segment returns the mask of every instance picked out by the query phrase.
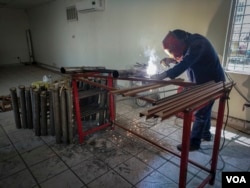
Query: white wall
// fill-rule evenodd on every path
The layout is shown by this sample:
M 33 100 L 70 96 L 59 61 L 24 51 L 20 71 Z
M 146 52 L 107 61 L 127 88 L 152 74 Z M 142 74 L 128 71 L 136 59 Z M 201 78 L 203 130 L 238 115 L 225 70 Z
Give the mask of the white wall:
M 221 6 L 228 6 L 227 0 L 212 0 L 208 1 L 202 0 L 129 0 L 106 0 L 106 4 L 105 11 L 88 13 L 82 14 L 78 14 L 79 20 L 76 22 L 67 22 L 65 9 L 67 6 L 74 5 L 75 0 L 57 0 L 49 4 L 29 11 L 29 15 L 32 35 L 33 37 L 36 61 L 57 67 L 66 66 L 100 65 L 115 69 L 128 68 L 136 62 L 145 62 L 149 59 L 143 54 L 148 50 L 155 50 L 158 60 L 164 57 L 161 42 L 168 31 L 178 28 L 185 29 L 191 32 L 197 32 L 206 35 L 212 30 L 211 25 L 215 19 L 221 22 L 220 28 L 216 27 L 218 40 L 213 40 L 214 44 L 222 55 L 224 44 L 227 20 L 227 15 L 217 13 Z
M 28 21 L 24 12 L 18 11 L 4 14 L 4 19 L 1 11 L 0 24 L 11 29 L 6 30 L 0 30 L 1 37 L 3 36 L 7 39 L 8 55 L 2 57 L 4 46 L 0 41 L 1 57 L 0 65 L 3 61 L 7 63 L 16 62 L 17 55 L 27 60 L 26 43 L 24 36 L 21 42 L 16 43 L 16 39 L 12 39 L 18 36 L 23 36 L 28 22 L 29 22 L 33 41 L 35 61 L 59 68 L 63 66 L 104 66 L 111 69 L 120 69 L 129 68 L 137 62 L 147 62 L 149 58 L 145 54 L 145 52 L 154 50 L 157 62 L 166 55 L 163 52 L 161 42 L 169 30 L 180 28 L 192 32 L 196 32 L 204 35 L 209 38 L 217 50 L 219 55 L 223 57 L 223 52 L 226 34 L 230 4 L 229 0 L 120 0 L 106 0 L 106 6 L 104 11 L 87 13 L 78 15 L 79 19 L 75 22 L 68 22 L 66 19 L 66 7 L 74 5 L 77 0 L 56 0 L 51 3 L 28 11 Z M 249 111 L 242 111 L 242 106 L 245 102 L 235 90 L 234 88 L 231 93 L 229 102 L 230 106 L 230 116 L 242 119 L 249 119 Z M 250 92 L 250 80 L 248 75 L 244 75 L 230 74 L 244 94 L 249 98 Z M 15 48 L 12 52 L 11 48 L 21 44 L 22 48 Z M 8 20 L 9 14 L 13 18 L 7 22 L 3 20 Z M 9 34 L 9 30 L 14 33 L 15 34 Z M 20 56 L 19 50 L 23 50 Z
M 27 14 L 22 10 L 14 10 L 1 8 L 0 11 L 0 37 L 1 35 L 0 44 L 0 65 L 7 64 L 15 63 L 19 63 L 19 60 L 16 58 L 19 57 L 21 61 L 25 62 L 29 61 L 29 57 L 28 48 L 26 40 L 26 31 L 29 27 L 27 16 Z

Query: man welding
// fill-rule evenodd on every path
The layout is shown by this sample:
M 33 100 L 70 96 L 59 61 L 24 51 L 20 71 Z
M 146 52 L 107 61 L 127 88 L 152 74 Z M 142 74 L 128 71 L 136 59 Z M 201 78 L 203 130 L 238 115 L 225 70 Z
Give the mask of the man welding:
M 176 64 L 171 68 L 161 74 L 153 75 L 152 78 L 161 80 L 167 78 L 174 79 L 185 71 L 187 72 L 188 77 L 190 81 L 196 84 L 203 84 L 210 81 L 220 82 L 221 81 L 225 81 L 225 77 L 224 72 L 217 54 L 214 48 L 207 38 L 199 34 L 192 34 L 183 30 L 177 29 L 169 32 L 163 40 L 163 47 L 169 58 L 165 58 L 160 62 L 167 64 L 173 60 Z M 190 146 L 189 151 L 194 151 L 199 149 L 202 140 L 211 141 L 211 135 L 210 131 L 211 123 L 211 117 L 212 107 L 214 103 L 214 99 L 204 107 L 196 111 L 194 115 L 195 117 L 191 133 L 190 142 Z M 179 151 L 182 150 L 182 144 L 176 146 Z

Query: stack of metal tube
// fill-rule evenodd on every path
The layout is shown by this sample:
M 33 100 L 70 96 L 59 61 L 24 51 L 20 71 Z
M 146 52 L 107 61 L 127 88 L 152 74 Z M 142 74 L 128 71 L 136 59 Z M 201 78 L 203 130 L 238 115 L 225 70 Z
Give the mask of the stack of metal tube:
M 50 135 L 55 136 L 57 144 L 63 143 L 64 144 L 71 144 L 74 142 L 75 130 L 73 114 L 72 90 L 69 84 L 64 84 L 60 86 L 51 83 L 48 87 L 41 85 L 38 87 L 32 86 L 26 87 L 23 85 L 19 85 L 18 90 L 14 87 L 10 88 L 10 93 L 12 101 L 12 105 L 16 126 L 16 128 L 33 129 L 36 136 L 45 136 Z

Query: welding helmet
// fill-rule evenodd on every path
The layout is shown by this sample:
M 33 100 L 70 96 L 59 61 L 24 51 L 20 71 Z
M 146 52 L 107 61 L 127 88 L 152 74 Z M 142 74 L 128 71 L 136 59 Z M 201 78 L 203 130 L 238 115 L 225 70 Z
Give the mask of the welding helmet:
M 163 47 L 165 52 L 172 58 L 178 58 L 184 55 L 185 50 L 186 52 L 187 46 L 186 42 L 187 38 L 187 32 L 186 32 L 182 30 L 173 30 L 175 31 L 170 31 L 163 40 Z

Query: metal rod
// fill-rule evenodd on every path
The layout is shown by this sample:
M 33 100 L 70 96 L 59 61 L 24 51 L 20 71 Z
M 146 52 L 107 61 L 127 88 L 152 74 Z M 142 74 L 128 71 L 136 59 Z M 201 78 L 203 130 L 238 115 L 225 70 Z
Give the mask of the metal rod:
M 140 86 L 136 86 L 128 88 L 122 89 L 118 89 L 110 91 L 111 93 L 116 94 L 123 94 L 127 92 L 132 91 L 136 89 L 142 89 L 140 88 L 150 87 L 155 85 L 155 83 L 150 83 L 152 84 L 147 84 Z
M 31 94 L 30 94 L 31 92 L 30 87 L 26 87 L 25 90 L 25 99 L 26 103 L 27 117 L 27 126 L 30 130 L 31 129 L 33 128 L 33 124 L 32 109 L 31 98 Z
M 73 143 L 74 133 L 73 117 L 73 109 L 72 94 L 72 90 L 71 88 L 67 88 L 66 90 L 66 94 L 67 108 L 67 122 L 69 138 L 69 143 L 71 144 Z
M 162 102 L 152 108 L 148 109 L 146 115 L 150 115 L 150 114 L 158 112 L 162 110 L 166 110 L 166 108 L 169 108 L 177 105 L 180 101 L 187 100 L 184 103 L 187 101 L 191 101 L 189 99 L 189 97 L 191 97 L 198 93 L 198 94 L 202 91 L 206 91 L 212 85 L 208 85 L 206 84 L 199 88 L 188 90 L 176 94 L 165 98 L 165 100 L 161 100 Z
M 27 128 L 27 113 L 26 109 L 25 94 L 25 86 L 21 85 L 20 84 L 19 89 L 20 102 L 21 110 L 21 116 L 22 124 L 22 128 Z
M 34 124 L 35 134 L 36 136 L 40 136 L 41 134 L 40 119 L 40 93 L 39 89 L 34 89 L 33 91 L 34 107 Z
M 196 85 L 195 84 L 190 82 L 184 82 L 184 79 L 176 78 L 178 79 L 168 80 L 158 80 L 146 78 L 137 78 L 133 77 L 125 78 L 120 78 L 120 77 L 116 79 L 121 80 L 126 80 L 137 81 L 141 81 L 151 83 L 165 84 L 169 84 L 170 86 L 170 84 L 177 85 L 185 87 L 192 86 Z
M 185 111 L 184 114 L 183 130 L 182 137 L 182 141 L 181 158 L 180 164 L 179 179 L 179 186 L 180 188 L 184 188 L 186 185 L 187 174 L 188 168 L 188 161 L 190 142 L 190 135 L 192 119 L 192 114 L 194 114 L 190 111 Z
M 40 105 L 41 117 L 41 136 L 46 136 L 48 134 L 47 127 L 47 100 L 46 91 L 42 91 L 40 94 L 41 106 Z
M 204 88 L 201 90 L 205 90 L 207 89 L 203 87 L 208 87 L 214 84 L 216 82 L 207 82 L 207 83 L 200 85 L 192 86 L 185 90 L 181 92 L 177 93 L 174 95 L 169 96 L 158 100 L 153 104 L 156 105 L 157 105 L 162 103 L 176 98 L 176 97 L 180 97 L 187 94 L 186 93 L 187 91 L 188 93 L 191 89 L 193 93 L 194 92 L 198 93 L 200 90 L 200 88 Z
M 66 100 L 66 92 L 65 88 L 62 88 L 60 95 L 60 108 L 61 118 L 62 134 L 62 142 L 65 144 L 69 143 L 68 142 L 68 132 L 67 121 L 67 117 Z
M 35 107 L 34 108 L 35 104 L 34 95 L 33 93 L 36 87 L 37 86 L 31 85 L 30 88 L 30 95 L 31 101 L 32 115 L 32 123 L 33 129 L 35 124 L 34 122 L 34 119 Z
M 210 181 L 209 184 L 213 186 L 216 173 L 216 169 L 218 158 L 220 142 L 221 132 L 223 125 L 223 120 L 225 108 L 225 104 L 226 100 L 225 95 L 221 97 L 219 101 L 219 105 L 217 119 L 215 135 L 214 142 L 212 157 L 211 170 L 211 171 L 213 174 L 213 176 Z
M 59 144 L 61 143 L 61 133 L 62 135 L 61 126 L 61 122 L 60 107 L 59 92 L 58 88 L 54 88 L 53 91 L 53 105 L 54 119 L 55 129 L 56 143 Z
M 176 106 L 172 110 L 166 111 L 168 110 L 164 110 L 164 112 L 156 113 L 155 115 L 162 117 L 162 119 L 166 119 L 167 116 L 168 118 L 171 113 L 173 114 L 176 113 L 176 110 L 181 111 L 182 111 L 188 108 L 192 108 L 198 104 L 202 103 L 206 103 L 206 102 L 219 98 L 222 94 L 223 96 L 224 89 L 219 90 L 218 88 L 217 90 L 211 91 L 210 94 L 205 93 L 205 94 L 197 96 L 196 95 L 196 98 L 189 99 L 192 100 L 185 103 L 181 103 L 184 105 L 180 105 Z
M 79 143 L 82 144 L 83 140 L 83 135 L 82 124 L 80 112 L 79 98 L 78 93 L 77 82 L 74 78 L 72 81 L 73 95 L 74 96 L 73 100 L 75 107 L 75 115 L 77 126 L 79 138 Z
M 91 85 L 101 88 L 111 91 L 109 90 L 116 90 L 112 87 L 109 87 L 105 85 L 94 82 L 84 78 L 80 78 L 74 77 L 74 80 L 82 81 Z
M 49 132 L 50 130 L 49 134 L 53 136 L 55 136 L 55 123 L 54 114 L 54 110 L 53 95 L 53 91 L 54 87 L 52 85 L 51 88 L 50 86 L 48 90 L 49 98 Z
M 108 99 L 109 115 L 110 120 L 109 118 L 109 120 L 113 123 L 115 120 L 115 114 L 116 116 L 115 111 L 116 113 L 115 104 L 115 99 L 113 94 L 109 93 L 108 95 Z M 108 87 L 114 88 L 113 87 L 113 78 L 109 75 L 107 79 L 107 83 Z
M 61 73 L 71 74 L 82 73 L 89 73 L 87 72 L 96 73 L 112 73 L 112 75 L 115 79 L 116 78 L 119 76 L 119 72 L 117 70 L 107 69 L 103 68 L 105 67 L 86 67 L 82 66 L 84 67 L 61 67 Z
M 128 91 L 124 93 L 123 92 L 123 96 L 133 96 L 137 94 L 138 93 L 150 90 L 151 89 L 156 89 L 167 85 L 163 84 L 155 84 L 151 86 L 147 86 L 142 88 L 137 89 L 139 88 L 136 88 L 130 91 Z
M 21 121 L 19 107 L 18 101 L 17 92 L 15 87 L 11 87 L 13 88 L 10 88 L 10 92 L 12 103 L 13 110 L 14 116 L 16 127 L 16 128 L 20 129 L 21 127 Z

